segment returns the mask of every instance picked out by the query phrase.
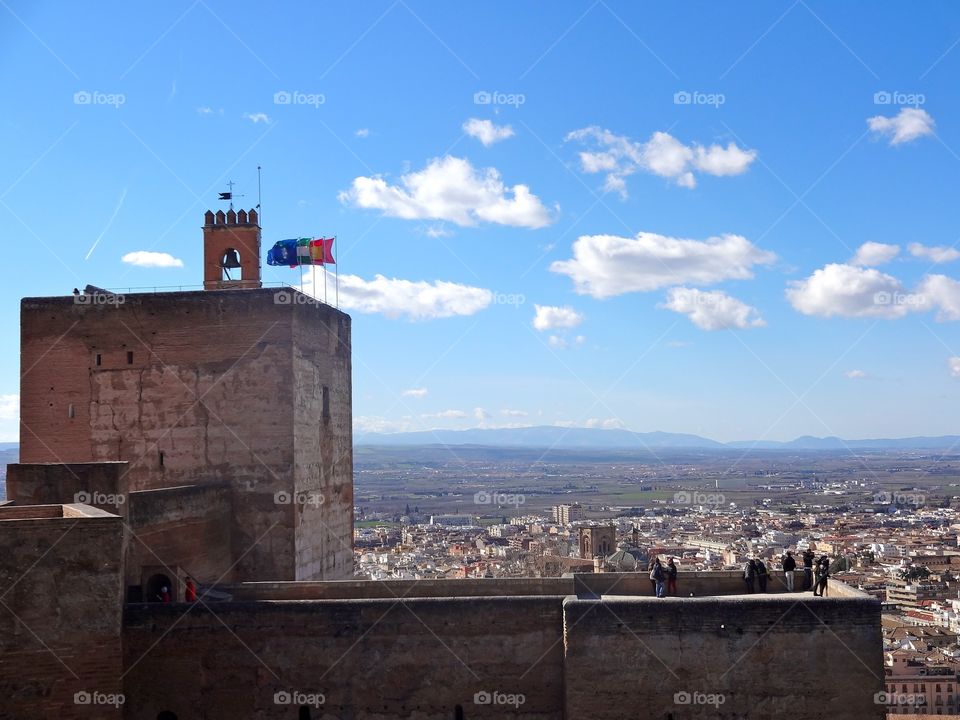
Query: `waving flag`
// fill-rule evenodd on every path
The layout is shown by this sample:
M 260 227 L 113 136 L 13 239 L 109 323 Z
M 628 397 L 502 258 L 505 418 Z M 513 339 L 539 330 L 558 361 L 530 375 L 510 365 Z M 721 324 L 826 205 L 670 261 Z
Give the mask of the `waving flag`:
M 335 264 L 335 260 L 332 254 L 333 238 L 320 238 L 310 242 L 310 251 L 312 263 L 316 265 Z
M 334 238 L 292 238 L 278 241 L 267 253 L 267 264 L 273 266 L 287 266 L 292 267 L 302 266 L 336 264 L 332 252 Z

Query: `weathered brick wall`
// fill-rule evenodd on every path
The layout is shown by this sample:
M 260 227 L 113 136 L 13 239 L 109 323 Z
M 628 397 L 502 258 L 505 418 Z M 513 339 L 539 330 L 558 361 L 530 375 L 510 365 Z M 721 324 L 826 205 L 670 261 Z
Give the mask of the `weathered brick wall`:
M 143 566 L 167 566 L 172 570 L 179 566 L 185 573 L 201 583 L 227 581 L 235 577 L 233 567 L 235 562 L 231 532 L 233 524 L 232 493 L 227 483 L 133 492 L 128 497 L 127 533 L 125 556 L 125 581 L 127 585 L 139 585 Z
M 230 719 L 241 718 L 297 718 L 297 705 L 275 704 L 275 693 L 323 694 L 324 702 L 311 717 L 359 720 L 451 720 L 459 704 L 468 719 L 513 717 L 546 720 L 563 719 L 561 598 L 478 598 L 257 603 L 224 603 L 190 609 L 183 605 L 127 607 L 125 618 L 127 718 L 151 718 L 168 709 L 182 718 Z M 474 703 L 476 693 L 524 694 L 520 707 Z
M 57 718 L 118 718 L 123 715 L 115 706 L 89 705 L 75 703 L 75 693 L 98 693 L 106 695 L 121 693 L 122 654 L 121 649 L 121 519 L 91 508 L 66 513 L 67 517 L 39 519 L 9 519 L 30 508 L 0 508 L 0 717 L 22 720 Z
M 886 707 L 874 702 L 874 694 L 883 690 L 882 646 L 879 602 L 865 598 L 817 599 L 807 596 L 664 599 L 643 598 L 567 599 L 564 603 L 567 718 L 620 719 L 630 707 L 630 717 L 720 720 L 801 718 L 805 720 L 883 720 Z M 624 669 L 618 678 L 611 668 Z
M 311 303 L 294 306 L 294 334 L 295 418 L 294 423 L 296 504 L 296 580 L 350 578 L 353 574 L 352 533 L 353 529 L 352 383 L 350 317 L 325 305 Z
M 126 295 L 122 304 L 76 303 L 73 298 L 27 298 L 21 303 L 23 463 L 128 461 L 130 466 L 118 481 L 133 491 L 228 480 L 237 493 L 233 531 L 239 578 L 258 579 L 341 577 L 352 572 L 352 463 L 350 452 L 350 388 L 349 317 L 330 308 L 279 303 L 273 290 L 234 290 L 226 291 Z M 294 494 L 297 484 L 329 493 L 330 505 L 295 517 L 295 506 L 276 502 L 277 493 Z M 318 385 L 329 384 L 333 417 L 321 432 L 322 398 L 314 398 Z M 329 326 L 347 343 L 330 343 Z M 322 442 L 325 469 L 319 473 Z M 293 337 L 295 312 L 298 326 L 296 344 Z
M 105 462 L 101 463 L 74 463 L 8 464 L 7 498 L 23 505 L 79 502 L 119 514 L 124 514 L 125 487 L 121 480 L 129 464 L 122 462 Z

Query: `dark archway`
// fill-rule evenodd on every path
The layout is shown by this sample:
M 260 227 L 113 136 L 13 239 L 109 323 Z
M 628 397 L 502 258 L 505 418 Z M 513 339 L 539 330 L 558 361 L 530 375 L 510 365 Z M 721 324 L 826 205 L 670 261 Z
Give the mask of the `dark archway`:
M 464 720 L 464 713 L 462 705 L 455 705 L 455 720 Z
M 298 720 L 311 720 L 311 714 L 309 706 L 300 706 L 298 716 Z
M 173 599 L 173 585 L 169 577 L 163 574 L 155 574 L 149 578 L 144 589 L 144 601 L 149 602 L 162 602 L 162 590 L 165 586 Z
M 177 715 L 171 711 L 161 711 L 157 716 L 157 720 L 178 720 Z

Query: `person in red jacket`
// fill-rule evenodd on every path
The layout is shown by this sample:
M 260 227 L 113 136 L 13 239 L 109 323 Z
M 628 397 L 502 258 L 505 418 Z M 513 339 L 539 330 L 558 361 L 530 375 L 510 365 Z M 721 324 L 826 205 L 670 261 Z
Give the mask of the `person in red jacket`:
M 160 598 L 162 603 L 171 603 L 172 599 L 169 589 L 166 585 L 161 588 Z
M 192 603 L 197 601 L 196 587 L 192 578 L 187 577 L 185 583 L 185 602 Z

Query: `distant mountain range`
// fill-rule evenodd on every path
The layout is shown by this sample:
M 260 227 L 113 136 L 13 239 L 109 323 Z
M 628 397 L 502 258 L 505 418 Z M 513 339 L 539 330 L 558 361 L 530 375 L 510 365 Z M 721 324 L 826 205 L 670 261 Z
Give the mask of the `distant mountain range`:
M 960 453 L 960 436 L 921 437 L 847 440 L 836 437 L 823 437 L 803 436 L 790 441 L 737 441 L 722 443 L 692 434 L 657 432 L 639 433 L 620 429 L 568 428 L 553 426 L 515 428 L 421 431 L 400 433 L 356 433 L 353 440 L 356 445 L 401 446 L 430 445 L 475 445 L 491 447 L 624 449 L 644 450 L 648 449 L 765 450 L 825 450 L 867 449 L 878 450 L 916 449 L 945 450 L 956 446 Z

